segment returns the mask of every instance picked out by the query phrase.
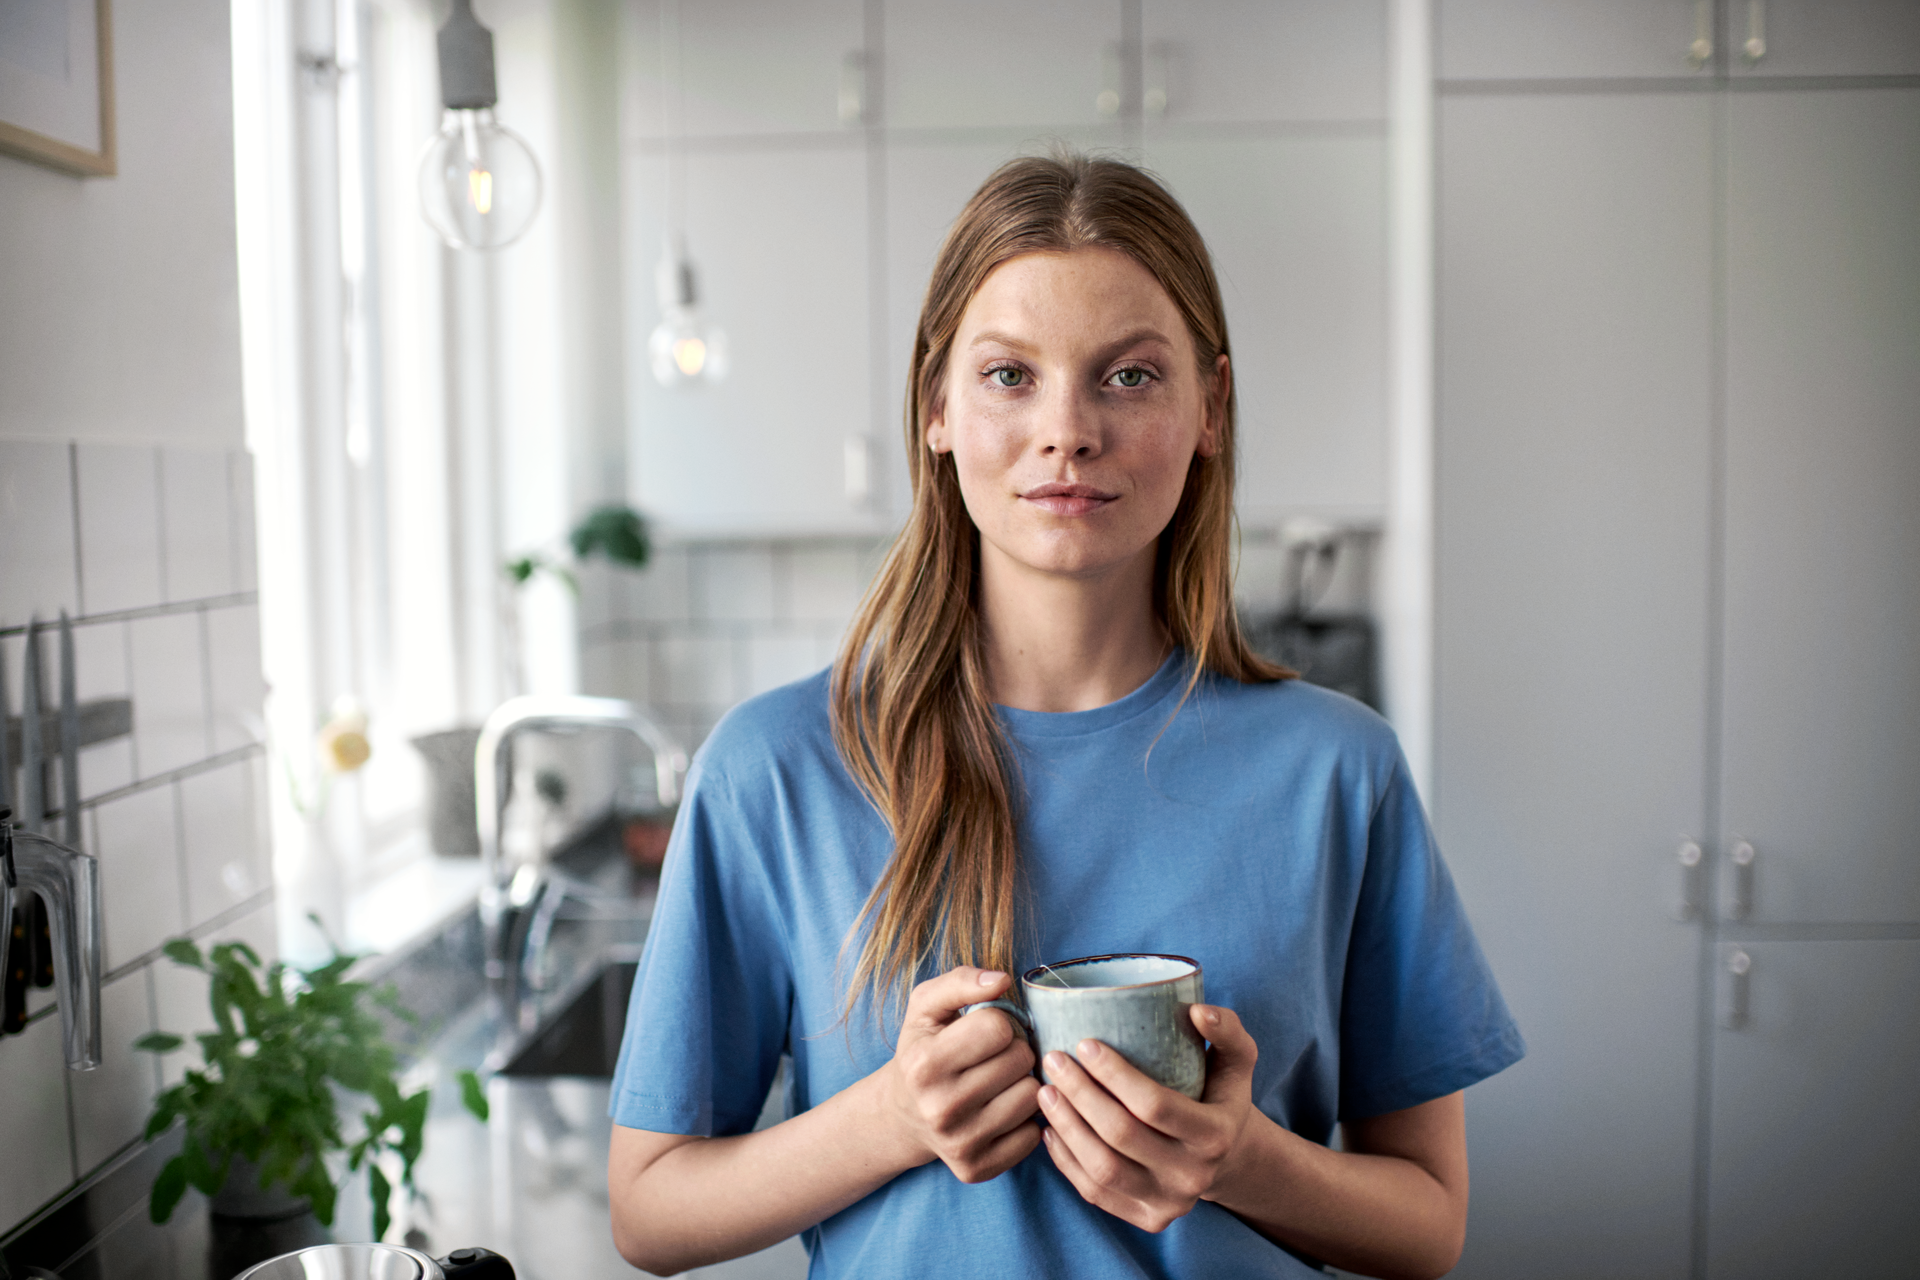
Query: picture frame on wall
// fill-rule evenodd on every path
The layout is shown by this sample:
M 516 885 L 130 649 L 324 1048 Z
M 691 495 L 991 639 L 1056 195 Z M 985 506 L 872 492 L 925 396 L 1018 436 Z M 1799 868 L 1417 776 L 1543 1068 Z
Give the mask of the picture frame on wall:
M 107 176 L 116 173 L 115 120 L 110 0 L 5 0 L 0 5 L 0 152 L 80 176 Z

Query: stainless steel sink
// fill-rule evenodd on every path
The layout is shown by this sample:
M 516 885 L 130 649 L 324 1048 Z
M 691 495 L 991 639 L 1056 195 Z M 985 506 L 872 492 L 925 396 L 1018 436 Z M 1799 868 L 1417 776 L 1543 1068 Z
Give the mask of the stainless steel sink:
M 611 1080 L 616 1065 L 638 962 L 624 959 L 606 964 L 597 975 L 512 1054 L 498 1074 L 510 1077 L 581 1077 Z

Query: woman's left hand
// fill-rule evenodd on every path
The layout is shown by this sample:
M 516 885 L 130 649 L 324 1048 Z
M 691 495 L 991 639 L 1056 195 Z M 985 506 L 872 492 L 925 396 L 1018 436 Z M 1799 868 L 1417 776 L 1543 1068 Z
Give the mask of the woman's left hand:
M 1232 1010 L 1197 1003 L 1190 1010 L 1195 1026 L 1212 1045 L 1207 1081 L 1201 1101 L 1194 1101 L 1150 1079 L 1106 1045 L 1089 1039 L 1077 1047 L 1079 1062 L 1057 1051 L 1048 1055 L 1044 1067 L 1050 1083 L 1038 1095 L 1049 1126 L 1043 1137 L 1055 1165 L 1088 1202 L 1146 1231 L 1159 1233 L 1208 1195 L 1230 1165 L 1252 1115 L 1251 1082 L 1258 1047 Z

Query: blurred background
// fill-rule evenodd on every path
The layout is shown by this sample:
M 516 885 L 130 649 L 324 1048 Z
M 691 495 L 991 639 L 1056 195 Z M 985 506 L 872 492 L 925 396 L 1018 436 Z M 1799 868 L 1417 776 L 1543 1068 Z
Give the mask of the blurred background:
M 911 332 L 939 239 L 971 190 L 1004 159 L 1064 144 L 1144 163 L 1175 190 L 1209 241 L 1227 298 L 1242 422 L 1237 600 L 1258 639 L 1393 721 L 1530 1055 L 1468 1098 L 1475 1193 L 1463 1277 L 1911 1276 L 1905 1231 L 1920 1188 L 1920 675 L 1920 2 L 1865 0 L 471 0 L 490 37 L 496 104 L 457 103 L 438 34 L 467 20 L 443 0 L 0 0 L 0 654 L 10 796 L 28 795 L 28 712 L 54 723 L 56 642 L 30 625 L 70 614 L 74 700 L 94 718 L 64 757 L 45 741 L 43 812 L 101 860 L 107 1063 L 85 1076 L 61 1069 L 53 995 L 35 987 L 0 1046 L 0 1258 L 78 1275 L 205 1275 L 206 1226 L 149 1228 L 141 1207 L 157 1151 L 137 1139 L 153 1095 L 184 1067 L 126 1048 L 137 1034 L 205 1023 L 201 993 L 157 952 L 166 937 L 239 938 L 300 963 L 326 954 L 309 913 L 455 1028 L 476 986 L 417 977 L 484 932 L 500 856 L 540 868 L 602 841 L 649 874 L 635 816 L 671 814 L 651 751 L 586 731 L 531 737 L 512 758 L 499 849 L 476 859 L 471 770 L 479 727 L 509 698 L 622 698 L 688 752 L 735 702 L 823 667 L 908 505 L 901 426 Z M 589 1072 L 553 1072 L 484 1131 L 438 1118 L 433 1204 L 401 1223 L 441 1247 L 490 1242 L 535 1275 L 620 1274 L 605 1240 L 604 1103 Z M 713 1275 L 800 1275 L 795 1243 Z M 598 1238 L 569 1254 L 515 1225 L 538 1218 Z M 546 1029 L 569 978 L 508 1023 Z M 582 984 L 612 951 L 580 942 Z

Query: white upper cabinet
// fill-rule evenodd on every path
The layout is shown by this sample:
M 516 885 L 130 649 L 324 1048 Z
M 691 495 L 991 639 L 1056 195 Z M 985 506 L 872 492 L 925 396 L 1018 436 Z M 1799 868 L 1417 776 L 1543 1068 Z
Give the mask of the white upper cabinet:
M 789 149 L 693 154 L 685 162 L 685 242 L 698 274 L 702 310 L 728 336 L 728 374 L 719 384 L 669 389 L 653 380 L 646 342 L 659 317 L 652 272 L 663 240 L 662 183 L 666 163 L 658 155 L 629 164 L 628 384 L 633 446 L 633 491 L 640 508 L 677 533 L 778 535 L 869 530 L 877 525 L 866 504 L 849 499 L 848 442 L 864 440 L 871 421 L 865 153 L 858 150 Z
M 1737 76 L 1830 76 L 1920 74 L 1920 5 L 1910 0 L 1729 0 L 1728 39 L 1729 69 Z
M 1386 6 L 1383 0 L 1270 0 L 1145 0 L 1143 7 L 1143 114 L 1149 124 L 1163 119 L 1170 124 L 1383 119 L 1386 112 Z
M 697 0 L 640 0 L 631 7 L 634 54 L 627 86 L 628 132 L 631 137 L 659 138 L 679 133 L 691 138 L 840 131 L 859 121 L 853 109 L 862 95 L 859 79 L 865 40 L 861 0 Z M 853 99 L 843 111 L 843 95 Z
M 1674 77 L 1709 74 L 1711 63 L 1699 64 L 1696 40 L 1713 41 L 1712 5 L 1693 0 L 1436 0 L 1436 70 L 1440 80 Z
M 888 0 L 885 6 L 886 76 L 885 118 L 892 129 L 1013 128 L 1068 130 L 1106 123 L 1114 113 L 1102 110 L 1101 92 L 1119 89 L 1117 48 L 1122 35 L 1120 0 L 1051 0 L 1044 4 L 1007 0 Z
M 1710 0 L 1437 0 L 1437 74 L 1441 80 L 1707 77 L 1723 66 L 1733 76 L 1833 76 L 1920 74 L 1920 5 L 1910 0 L 1721 0 L 1717 5 Z
M 1387 390 L 1386 149 L 1385 139 L 1298 137 L 1150 142 L 1145 160 L 1171 185 L 1208 243 L 1223 293 L 1232 344 L 1239 428 L 1238 507 L 1248 525 L 1265 525 L 1303 510 L 1340 520 L 1374 521 L 1384 516 Z

